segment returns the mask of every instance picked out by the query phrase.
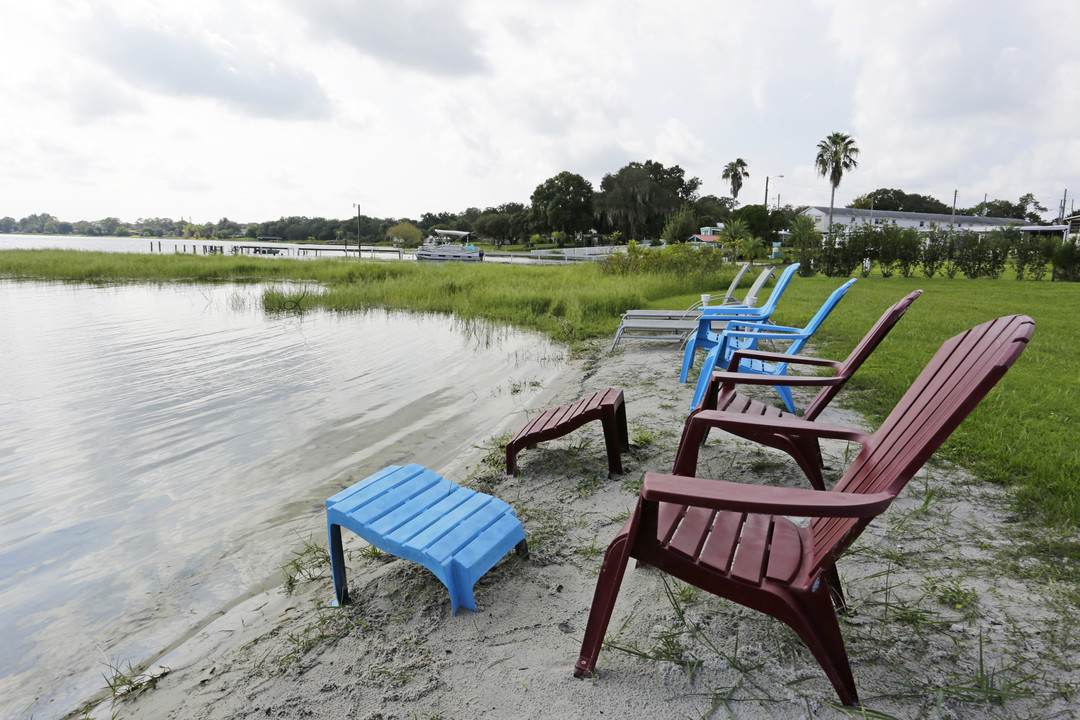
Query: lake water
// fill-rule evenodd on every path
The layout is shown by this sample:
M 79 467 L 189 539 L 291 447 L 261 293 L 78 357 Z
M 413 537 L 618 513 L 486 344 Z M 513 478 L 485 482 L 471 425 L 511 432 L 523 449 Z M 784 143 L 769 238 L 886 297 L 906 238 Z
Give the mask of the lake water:
M 281 257 L 308 259 L 332 257 L 344 258 L 343 246 L 311 245 L 292 243 L 262 243 L 247 239 L 230 240 L 199 240 L 168 238 L 164 239 L 137 237 L 92 237 L 68 235 L 42 235 L 0 234 L 0 249 L 65 249 L 89 251 L 152 254 L 172 254 L 176 253 L 205 254 L 208 247 L 220 247 L 228 254 L 245 247 L 244 253 L 250 254 L 250 248 L 257 246 L 281 249 Z M 398 259 L 396 252 L 389 252 L 393 248 L 382 248 L 385 252 L 377 252 L 377 257 L 387 259 Z M 368 257 L 368 247 L 364 248 L 364 258 Z M 355 243 L 351 246 L 354 257 L 356 248 Z M 412 260 L 414 256 L 406 254 L 406 258 Z
M 280 580 L 280 568 L 303 537 L 325 542 L 324 498 L 384 466 L 416 461 L 438 470 L 450 464 L 462 451 L 524 423 L 523 405 L 557 382 L 565 352 L 537 334 L 457 324 L 449 317 L 390 313 L 268 315 L 261 309 L 261 285 L 125 285 L 104 287 L 0 280 L 0 621 L 4 650 L 0 657 L 0 717 L 58 717 L 101 689 L 111 667 L 139 666 L 193 632 L 220 610 Z
M 264 258 L 287 257 L 295 259 L 342 258 L 346 255 L 343 246 L 318 245 L 289 243 L 261 243 L 251 240 L 201 240 L 101 237 L 44 235 L 0 234 L 0 249 L 69 249 L 91 251 L 166 254 L 180 253 L 205 254 L 209 247 L 221 248 L 225 253 L 251 254 L 253 247 L 278 249 L 281 255 L 257 255 Z M 485 262 L 492 263 L 539 264 L 562 263 L 572 259 L 597 259 L 613 250 L 606 247 L 570 248 L 559 251 L 559 255 L 491 252 L 485 253 Z M 416 256 L 408 249 L 400 254 L 390 246 L 363 246 L 362 256 L 367 259 L 416 261 Z M 357 247 L 353 244 L 349 256 L 355 259 Z

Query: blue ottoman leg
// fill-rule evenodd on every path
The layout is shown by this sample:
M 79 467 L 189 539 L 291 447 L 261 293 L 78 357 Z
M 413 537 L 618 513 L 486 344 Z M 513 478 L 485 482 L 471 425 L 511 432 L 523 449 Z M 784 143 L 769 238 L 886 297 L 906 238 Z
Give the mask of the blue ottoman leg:
M 329 523 L 328 527 L 329 545 L 335 594 L 334 606 L 343 605 L 349 602 L 344 558 L 342 546 L 341 529 L 339 525 Z

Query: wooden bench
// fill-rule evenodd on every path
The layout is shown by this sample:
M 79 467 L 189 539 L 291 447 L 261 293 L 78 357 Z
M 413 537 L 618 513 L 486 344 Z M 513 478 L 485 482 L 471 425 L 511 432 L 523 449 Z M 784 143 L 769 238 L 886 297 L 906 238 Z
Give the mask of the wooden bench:
M 524 447 L 534 447 L 539 442 L 561 437 L 591 421 L 600 420 L 603 427 L 610 473 L 622 474 L 621 451 L 629 449 L 629 443 L 623 391 L 615 388 L 607 388 L 568 405 L 546 410 L 521 429 L 506 445 L 506 461 L 508 474 L 516 474 L 516 455 Z
M 428 567 L 449 590 L 453 614 L 461 606 L 476 611 L 473 589 L 474 583 L 513 547 L 527 557 L 528 551 L 522 524 L 508 504 L 501 500 L 460 486 L 417 464 L 389 466 L 326 500 L 329 543 L 336 604 L 348 603 L 348 593 L 340 528 L 347 528 L 381 550 Z

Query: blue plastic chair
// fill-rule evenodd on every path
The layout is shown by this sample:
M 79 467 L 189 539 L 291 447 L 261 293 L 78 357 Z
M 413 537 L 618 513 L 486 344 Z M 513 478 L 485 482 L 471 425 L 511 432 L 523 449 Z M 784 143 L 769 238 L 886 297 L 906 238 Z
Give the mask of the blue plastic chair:
M 758 359 L 740 358 L 735 361 L 738 367 L 732 366 L 739 350 L 755 350 L 759 340 L 772 340 L 791 341 L 784 354 L 792 356 L 799 354 L 808 341 L 855 282 L 854 277 L 834 291 L 805 327 L 797 328 L 773 325 L 761 322 L 733 322 L 722 332 L 718 343 L 708 353 L 699 376 L 691 409 L 697 408 L 705 397 L 713 370 L 722 358 L 721 366 L 732 372 L 736 371 L 764 375 L 785 375 L 789 365 L 785 362 L 768 362 Z M 783 400 L 788 412 L 795 413 L 793 398 L 789 386 L 778 384 L 775 388 Z
M 689 371 L 692 366 L 696 350 L 700 349 L 711 350 L 719 344 L 720 335 L 712 329 L 713 323 L 729 321 L 767 321 L 774 311 L 781 296 L 800 265 L 795 263 L 786 268 L 777 281 L 770 294 L 768 301 L 760 308 L 736 305 L 703 308 L 702 313 L 698 320 L 698 328 L 695 334 L 687 341 L 680 376 L 680 382 L 687 382 Z

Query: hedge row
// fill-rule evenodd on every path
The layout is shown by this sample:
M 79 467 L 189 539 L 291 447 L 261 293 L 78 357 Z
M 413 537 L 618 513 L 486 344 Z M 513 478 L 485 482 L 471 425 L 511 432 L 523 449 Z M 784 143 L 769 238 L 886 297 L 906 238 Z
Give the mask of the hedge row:
M 1052 280 L 1080 281 L 1080 249 L 1074 241 L 1063 242 L 1062 237 L 1035 235 L 1011 227 L 982 232 L 931 225 L 927 232 L 891 224 L 842 226 L 823 236 L 819 233 L 805 234 L 795 241 L 792 258 L 802 263 L 799 273 L 807 277 L 819 273 L 831 277 L 849 277 L 859 271 L 865 278 L 876 266 L 884 278 L 897 274 L 907 278 L 919 271 L 928 279 L 940 274 L 951 278 L 961 273 L 969 278 L 999 278 L 1010 264 L 1014 270 L 1016 279 L 1043 280 L 1050 269 Z

